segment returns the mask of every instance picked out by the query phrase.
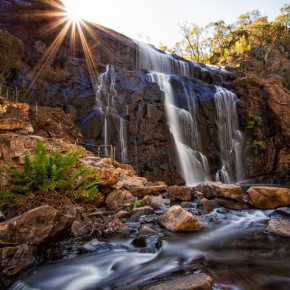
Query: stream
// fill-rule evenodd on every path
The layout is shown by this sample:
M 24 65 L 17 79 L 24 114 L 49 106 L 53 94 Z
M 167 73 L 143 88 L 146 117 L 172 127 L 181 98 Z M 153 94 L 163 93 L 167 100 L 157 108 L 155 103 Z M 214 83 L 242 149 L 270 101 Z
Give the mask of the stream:
M 158 230 L 159 236 L 147 237 L 147 247 L 135 247 L 132 241 L 136 236 L 133 232 L 130 236 L 120 235 L 112 237 L 106 242 L 122 246 L 107 250 L 82 255 L 34 268 L 26 272 L 19 281 L 12 285 L 11 290 L 85 290 L 102 289 L 106 290 L 117 289 L 147 289 L 145 285 L 169 276 L 178 276 L 196 272 L 204 272 L 214 279 L 213 289 L 218 290 L 230 289 L 235 290 L 290 290 L 290 246 L 289 239 L 275 236 L 264 232 L 265 226 L 272 211 L 250 210 L 232 210 L 220 208 L 200 217 L 206 228 L 200 232 L 186 233 L 172 233 L 158 226 L 157 215 L 147 216 L 140 222 Z

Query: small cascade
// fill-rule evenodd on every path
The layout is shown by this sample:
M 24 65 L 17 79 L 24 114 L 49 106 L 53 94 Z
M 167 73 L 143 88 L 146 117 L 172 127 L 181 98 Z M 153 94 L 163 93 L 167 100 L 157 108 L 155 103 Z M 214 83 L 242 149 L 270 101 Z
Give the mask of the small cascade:
M 216 108 L 217 120 L 216 119 L 219 134 L 220 156 L 222 163 L 222 167 L 216 174 L 216 181 L 219 181 L 227 183 L 241 181 L 243 177 L 243 164 L 242 157 L 243 137 L 242 133 L 238 130 L 238 120 L 236 108 L 236 104 L 237 98 L 235 94 L 221 87 L 217 87 L 217 91 L 214 97 L 215 104 Z
M 188 102 L 190 103 L 189 110 L 187 110 L 177 107 L 174 101 L 174 95 L 170 80 L 170 76 L 162 73 L 153 72 L 148 74 L 149 80 L 158 84 L 160 88 L 165 94 L 165 104 L 168 126 L 174 138 L 175 145 L 181 174 L 185 181 L 187 186 L 193 185 L 199 182 L 209 180 L 209 171 L 207 159 L 201 152 L 201 148 L 199 134 L 197 125 L 195 108 L 193 98 L 194 100 L 194 96 L 184 85 L 184 93 L 188 98 Z
M 194 68 L 198 68 L 199 70 L 203 69 L 201 65 L 197 63 L 193 62 L 188 62 L 175 58 L 171 55 L 156 49 L 155 47 L 149 44 L 138 42 L 137 45 L 137 53 L 136 66 L 139 68 L 145 69 L 150 71 L 159 72 L 167 74 L 172 74 L 181 75 L 185 76 L 190 77 L 194 75 Z
M 118 95 L 116 88 L 116 73 L 113 65 L 107 65 L 104 73 L 100 75 L 99 80 L 99 85 L 96 92 L 96 105 L 101 111 L 104 117 L 103 135 L 104 141 L 104 145 L 113 145 L 108 143 L 112 140 L 109 140 L 111 132 L 117 131 L 119 140 L 117 145 L 120 147 L 121 161 L 126 164 L 127 160 L 127 136 L 126 121 L 123 116 L 124 114 L 123 109 L 124 107 Z

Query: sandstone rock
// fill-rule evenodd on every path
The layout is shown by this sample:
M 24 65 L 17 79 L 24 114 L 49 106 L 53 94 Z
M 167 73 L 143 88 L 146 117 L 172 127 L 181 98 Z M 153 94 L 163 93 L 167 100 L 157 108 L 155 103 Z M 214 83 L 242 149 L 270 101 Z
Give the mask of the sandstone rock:
M 125 178 L 124 183 L 124 187 L 128 190 L 132 192 L 133 191 L 137 188 L 144 187 L 144 185 L 147 181 L 147 179 L 142 177 L 136 176 L 132 176 L 134 177 L 129 177 Z
M 110 187 L 117 183 L 118 181 L 121 170 L 120 168 L 110 167 L 100 167 L 96 172 L 95 171 L 91 177 L 93 179 L 99 179 L 100 183 L 98 184 L 102 187 Z
M 111 210 L 115 210 L 119 208 L 126 207 L 130 206 L 134 204 L 136 198 L 132 195 L 130 191 L 119 189 L 121 190 L 115 189 L 109 194 L 106 200 L 106 203 L 109 209 Z
M 290 189 L 286 188 L 270 187 L 250 187 L 247 192 L 249 196 L 249 203 L 257 208 L 266 209 L 272 209 L 283 206 L 287 206 L 290 205 Z
M 134 208 L 132 213 L 132 217 L 135 218 L 139 217 L 143 215 L 153 214 L 152 213 L 154 212 L 152 207 L 148 206 L 144 206 L 142 207 Z
M 175 200 L 176 199 L 184 201 L 188 201 L 192 200 L 193 195 L 195 191 L 194 188 L 183 186 L 170 186 L 172 187 L 168 187 L 168 191 L 169 197 L 171 200 Z
M 131 212 L 130 214 L 129 212 L 124 210 L 121 210 L 115 214 L 115 217 L 119 219 L 125 218 L 129 218 L 131 216 Z
M 91 231 L 90 226 L 86 224 L 78 221 L 74 221 L 71 227 L 71 232 L 73 233 L 74 237 L 79 237 L 84 236 L 90 233 Z
M 141 198 L 147 195 L 160 195 L 162 192 L 167 191 L 167 185 L 159 185 L 155 186 L 148 186 L 132 188 L 130 191 L 131 191 L 133 195 L 137 197 L 141 197 Z
M 31 210 L 21 215 L 0 224 L 0 244 L 5 245 L 29 244 L 33 244 L 37 245 L 45 242 L 49 240 L 57 238 L 64 235 L 69 232 L 73 221 L 73 217 L 61 214 L 60 212 L 53 208 L 49 206 L 42 206 Z
M 179 290 L 210 290 L 212 289 L 213 279 L 209 276 L 203 273 L 195 273 L 197 274 L 192 274 L 188 276 L 181 277 L 171 278 L 155 283 L 151 286 L 147 286 L 143 289 L 152 290 L 166 290 L 170 289 Z
M 35 262 L 35 257 L 37 250 L 35 246 L 23 244 L 24 245 L 20 245 L 13 247 L 8 247 L 0 248 L 0 265 L 1 273 L 5 275 L 10 276 L 15 275 L 28 268 L 32 266 Z
M 244 201 L 244 198 L 241 187 L 239 186 L 234 185 L 230 184 L 214 183 L 200 183 L 196 188 L 197 190 L 202 192 L 204 196 L 205 197 L 209 199 L 216 197 L 223 197 L 228 199 L 232 199 L 240 202 Z
M 170 203 L 169 199 L 165 199 L 161 196 L 163 195 L 152 196 L 154 195 L 147 195 L 142 199 L 142 203 L 143 205 L 147 205 L 154 209 L 155 210 L 166 208 Z
M 169 230 L 173 232 L 194 231 L 201 230 L 203 227 L 199 222 L 197 218 L 195 217 L 190 213 L 179 206 L 171 206 L 159 219 L 159 223 L 164 227 Z
M 271 219 L 268 223 L 266 227 L 266 231 L 267 231 L 274 234 L 285 237 L 290 237 L 290 219 L 284 219 L 284 220 L 280 218 L 274 218 L 276 219 Z
M 144 225 L 140 227 L 139 230 L 140 235 L 158 235 L 158 232 L 154 229 L 151 228 L 151 227 Z

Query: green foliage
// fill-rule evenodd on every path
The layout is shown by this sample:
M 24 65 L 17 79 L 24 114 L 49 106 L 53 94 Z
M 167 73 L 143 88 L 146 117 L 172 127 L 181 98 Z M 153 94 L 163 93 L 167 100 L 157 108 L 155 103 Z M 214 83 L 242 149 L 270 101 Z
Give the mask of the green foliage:
M 259 116 L 254 115 L 252 114 L 248 114 L 248 117 L 246 129 L 251 129 L 262 124 L 263 121 L 261 117 Z
M 30 192 L 39 191 L 45 193 L 49 191 L 58 190 L 56 191 L 74 190 L 79 197 L 91 199 L 95 198 L 99 192 L 98 189 L 98 181 L 96 180 L 88 182 L 93 170 L 88 168 L 83 164 L 77 164 L 77 161 L 82 153 L 70 151 L 63 155 L 57 150 L 50 155 L 44 143 L 41 141 L 37 143 L 34 149 L 34 157 L 33 161 L 27 154 L 24 158 L 24 168 L 22 172 L 14 168 L 6 167 L 5 168 L 11 175 L 9 182 L 11 184 L 10 191 L 17 194 L 25 194 Z
M 0 29 L 0 79 L 4 80 L 8 78 L 13 70 L 18 69 L 21 63 L 21 60 L 23 53 L 24 46 L 22 41 L 16 37 L 7 32 Z
M 260 140 L 253 140 L 251 146 L 252 148 L 255 152 L 257 154 L 260 152 L 264 151 L 266 148 L 264 141 Z
M 136 199 L 134 205 L 136 207 L 142 207 L 142 199 Z

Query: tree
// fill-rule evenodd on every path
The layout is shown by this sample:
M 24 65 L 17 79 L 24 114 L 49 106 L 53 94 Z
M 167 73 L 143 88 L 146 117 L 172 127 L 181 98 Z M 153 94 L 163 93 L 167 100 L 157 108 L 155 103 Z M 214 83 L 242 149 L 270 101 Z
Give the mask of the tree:
M 16 37 L 5 31 L 1 30 L 0 31 L 0 81 L 2 78 L 2 81 L 7 79 L 11 74 L 13 70 L 18 69 L 21 63 L 22 56 L 23 54 L 23 50 L 24 46 L 22 41 Z

